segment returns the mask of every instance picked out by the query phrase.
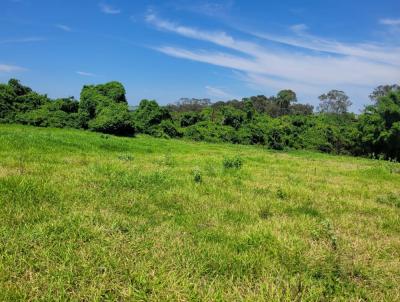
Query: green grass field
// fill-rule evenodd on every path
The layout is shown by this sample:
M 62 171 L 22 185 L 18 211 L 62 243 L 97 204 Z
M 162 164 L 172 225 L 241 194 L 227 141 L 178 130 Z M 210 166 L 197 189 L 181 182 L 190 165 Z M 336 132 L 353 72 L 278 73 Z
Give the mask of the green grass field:
M 75 130 L 48 129 L 0 124 L 0 301 L 36 300 L 111 301 L 390 301 L 400 301 L 400 165 L 383 161 L 306 152 L 273 152 L 260 147 L 200 143 L 144 137 L 122 138 Z M 239 169 L 223 167 L 223 159 L 241 157 L 244 165 Z

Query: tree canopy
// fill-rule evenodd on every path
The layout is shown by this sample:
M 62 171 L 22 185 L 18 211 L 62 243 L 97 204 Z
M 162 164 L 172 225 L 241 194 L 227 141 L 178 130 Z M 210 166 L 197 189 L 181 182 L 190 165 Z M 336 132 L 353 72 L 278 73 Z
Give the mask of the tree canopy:
M 133 136 L 138 133 L 167 138 L 182 138 L 215 142 L 228 142 L 238 144 L 258 144 L 278 150 L 287 149 L 309 149 L 332 153 L 370 156 L 400 160 L 400 86 L 396 84 L 379 86 L 371 93 L 370 97 L 373 103 L 365 108 L 361 114 L 357 115 L 348 112 L 352 102 L 343 91 L 333 90 L 321 95 L 317 113 L 310 104 L 299 103 L 295 92 L 289 89 L 279 91 L 276 96 L 259 95 L 213 103 L 208 99 L 196 99 L 184 98 L 175 104 L 161 106 L 154 100 L 143 99 L 133 111 L 129 109 L 124 86 L 116 81 L 98 85 L 86 85 L 82 88 L 79 101 L 71 97 L 53 100 L 32 90 L 15 79 L 11 79 L 5 84 L 0 84 L 0 123 L 18 123 L 46 127 L 63 127 L 80 128 L 115 135 Z

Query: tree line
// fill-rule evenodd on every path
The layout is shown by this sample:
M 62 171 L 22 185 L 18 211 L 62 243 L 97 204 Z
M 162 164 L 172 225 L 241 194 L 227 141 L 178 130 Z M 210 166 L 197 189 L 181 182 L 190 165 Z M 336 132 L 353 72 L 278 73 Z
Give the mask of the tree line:
M 360 115 L 349 112 L 351 101 L 343 91 L 333 90 L 319 97 L 320 103 L 316 111 L 311 105 L 298 103 L 296 93 L 291 90 L 282 90 L 275 96 L 268 97 L 261 95 L 235 100 L 212 103 L 207 99 L 182 99 L 176 103 L 161 107 L 155 100 L 144 100 L 132 111 L 128 105 L 123 85 L 116 81 L 98 85 L 86 85 L 82 88 L 79 101 L 71 97 L 52 100 L 46 95 L 39 94 L 15 79 L 10 79 L 7 84 L 0 84 L 0 123 L 15 123 L 45 127 L 72 128 L 84 129 L 104 133 L 125 136 L 133 136 L 138 133 L 167 138 L 185 138 L 198 141 L 261 145 L 277 150 L 290 149 L 311 149 L 329 153 L 376 157 L 400 161 L 400 85 L 380 85 L 369 95 L 373 103 L 365 107 Z

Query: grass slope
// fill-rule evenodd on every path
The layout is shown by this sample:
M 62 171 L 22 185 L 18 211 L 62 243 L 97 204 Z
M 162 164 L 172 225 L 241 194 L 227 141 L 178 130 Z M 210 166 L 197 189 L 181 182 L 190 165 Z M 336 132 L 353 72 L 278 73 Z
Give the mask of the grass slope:
M 170 301 L 200 300 L 295 301 L 399 301 L 400 286 L 400 165 L 387 162 L 306 152 L 277 153 L 256 147 L 199 143 L 143 137 L 122 138 L 75 130 L 47 129 L 8 125 L 0 125 L 0 300 L 86 300 L 141 301 L 147 300 Z M 240 155 L 243 161 L 242 169 L 223 169 L 223 158 Z

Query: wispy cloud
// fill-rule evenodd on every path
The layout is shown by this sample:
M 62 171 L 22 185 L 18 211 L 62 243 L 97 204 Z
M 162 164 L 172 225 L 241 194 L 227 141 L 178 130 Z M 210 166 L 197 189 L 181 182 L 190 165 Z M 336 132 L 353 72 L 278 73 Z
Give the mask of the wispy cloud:
M 400 26 L 400 18 L 396 19 L 386 18 L 385 19 L 381 19 L 379 22 L 384 25 L 395 26 Z
M 76 74 L 83 76 L 90 77 L 95 77 L 96 75 L 96 74 L 88 72 L 80 71 L 76 71 Z
M 232 95 L 225 91 L 221 88 L 210 86 L 205 86 L 206 91 L 209 96 L 219 98 L 232 98 Z
M 66 25 L 62 24 L 57 24 L 56 27 L 62 30 L 67 32 L 71 32 L 72 30 L 72 28 Z
M 46 39 L 42 37 L 27 37 L 23 38 L 9 39 L 4 40 L 0 40 L 0 44 L 5 44 L 22 43 L 27 43 L 38 42 L 45 41 Z
M 383 63 L 400 65 L 400 47 L 383 46 L 377 43 L 345 43 L 330 39 L 323 38 L 306 33 L 304 29 L 300 31 L 297 29 L 294 36 L 274 35 L 274 34 L 255 32 L 254 35 L 263 39 L 300 48 L 333 54 L 348 56 L 364 59 L 377 61 Z
M 218 1 L 218 3 L 215 1 L 203 1 L 199 2 L 195 1 L 187 1 L 183 2 L 175 1 L 172 5 L 178 10 L 187 11 L 191 13 L 196 13 L 204 15 L 211 17 L 215 17 L 222 18 L 226 17 L 228 13 L 234 5 L 234 0 L 226 0 L 224 1 Z
M 296 24 L 291 26 L 290 27 L 291 31 L 295 32 L 293 33 L 297 33 L 299 34 L 305 32 L 308 28 L 308 26 L 304 24 Z
M 110 5 L 104 3 L 100 3 L 99 6 L 102 12 L 108 14 L 120 14 L 121 12 L 121 10 L 114 7 Z
M 25 71 L 28 69 L 19 66 L 13 65 L 4 64 L 0 64 L 0 73 L 7 73 L 18 72 Z
M 354 90 L 365 89 L 365 98 L 370 89 L 379 84 L 396 82 L 400 77 L 400 48 L 370 43 L 349 44 L 321 38 L 306 33 L 307 27 L 304 23 L 290 27 L 295 36 L 275 36 L 267 34 L 256 34 L 259 38 L 274 42 L 278 45 L 285 44 L 295 47 L 297 52 L 284 47 L 270 47 L 262 46 L 263 43 L 255 43 L 252 39 L 244 40 L 236 39 L 222 31 L 207 31 L 180 25 L 160 18 L 151 11 L 146 17 L 146 21 L 160 30 L 171 32 L 189 38 L 205 41 L 238 52 L 238 54 L 233 54 L 229 52 L 213 50 L 208 45 L 207 50 L 195 50 L 165 45 L 156 47 L 155 49 L 170 56 L 207 63 L 232 69 L 242 73 L 242 79 L 253 86 L 281 89 L 292 87 L 314 97 L 326 89 L 346 87 L 354 87 Z

